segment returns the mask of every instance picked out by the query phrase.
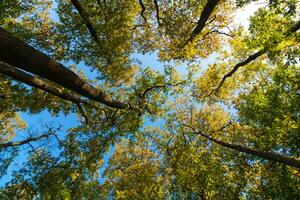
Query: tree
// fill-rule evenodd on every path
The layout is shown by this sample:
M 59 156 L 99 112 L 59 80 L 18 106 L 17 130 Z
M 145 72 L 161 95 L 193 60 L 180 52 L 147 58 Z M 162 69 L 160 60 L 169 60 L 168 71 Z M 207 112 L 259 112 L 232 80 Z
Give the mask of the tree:
M 298 199 L 300 186 L 299 178 L 300 160 L 299 154 L 300 108 L 299 83 L 300 22 L 298 18 L 300 3 L 296 0 L 274 0 L 266 2 L 251 16 L 249 28 L 236 25 L 232 15 L 241 8 L 257 2 L 253 0 L 219 0 L 185 1 L 129 0 L 125 1 L 89 0 L 57 0 L 54 7 L 52 0 L 8 0 L 0 3 L 0 150 L 3 155 L 0 161 L 0 175 L 5 175 L 19 152 L 28 155 L 28 159 L 19 170 L 14 171 L 10 181 L 0 189 L 0 197 L 4 199 L 220 199 Z M 54 116 L 79 114 L 78 125 L 68 130 L 50 124 L 41 125 L 41 130 L 22 139 L 13 137 L 28 129 L 18 113 L 38 114 L 46 110 Z M 155 70 L 155 66 L 143 67 L 136 56 L 153 53 L 164 67 L 160 70 Z M 92 79 L 79 69 L 81 65 L 93 70 L 96 77 Z M 177 65 L 186 67 L 186 72 L 177 69 Z M 58 150 L 53 150 L 47 143 L 53 143 Z M 211 64 L 204 68 L 204 60 L 209 60 Z M 104 157 L 110 152 L 108 164 Z

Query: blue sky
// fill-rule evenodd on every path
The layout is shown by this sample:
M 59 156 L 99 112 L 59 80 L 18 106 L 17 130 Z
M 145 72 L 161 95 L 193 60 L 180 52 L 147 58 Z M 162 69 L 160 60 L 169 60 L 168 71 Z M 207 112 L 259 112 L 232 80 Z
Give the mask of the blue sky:
M 44 124 L 46 123 L 54 125 L 63 124 L 63 131 L 67 130 L 78 125 L 78 116 L 75 114 L 67 114 L 69 115 L 60 114 L 57 116 L 52 116 L 48 111 L 44 111 L 40 113 L 35 115 L 30 115 L 27 113 L 20 113 L 22 119 L 25 121 L 32 132 L 38 132 L 42 130 Z M 140 54 L 135 54 L 131 57 L 140 60 L 142 64 L 142 68 L 148 67 L 162 72 L 163 70 L 164 63 L 159 62 L 157 55 L 155 53 L 142 55 Z M 234 22 L 242 25 L 247 27 L 249 24 L 248 19 L 250 15 L 252 15 L 259 6 L 263 6 L 263 4 L 258 4 L 262 2 L 260 0 L 259 3 L 253 3 L 239 11 L 234 19 Z M 10 180 L 12 171 L 20 168 L 23 162 L 26 161 L 27 155 L 21 152 L 21 153 L 10 167 L 7 175 L 3 177 L 0 177 L 0 187 Z M 89 70 L 84 64 L 80 63 L 78 66 L 78 68 L 84 71 L 87 76 L 91 80 L 96 77 L 96 73 Z M 208 59 L 202 61 L 199 65 L 203 68 L 202 71 L 206 68 L 208 63 L 212 63 L 216 57 L 214 55 Z M 14 139 L 15 141 L 24 139 L 28 134 L 23 131 L 18 131 Z M 178 66 L 177 69 L 181 74 L 185 74 L 187 71 L 183 63 L 183 66 Z M 104 166 L 107 166 L 108 161 L 109 157 L 113 152 L 113 147 L 110 152 L 104 157 L 105 162 Z M 51 12 L 51 17 L 55 20 L 59 20 L 57 15 L 53 9 Z M 153 123 L 146 119 L 145 120 L 145 126 L 150 125 L 161 125 L 158 123 Z M 54 1 L 54 8 L 56 7 L 56 3 Z M 55 144 L 53 148 L 54 153 L 55 151 Z M 72 62 L 64 64 L 68 65 Z M 103 172 L 103 169 L 99 170 Z M 103 179 L 100 180 L 103 181 Z

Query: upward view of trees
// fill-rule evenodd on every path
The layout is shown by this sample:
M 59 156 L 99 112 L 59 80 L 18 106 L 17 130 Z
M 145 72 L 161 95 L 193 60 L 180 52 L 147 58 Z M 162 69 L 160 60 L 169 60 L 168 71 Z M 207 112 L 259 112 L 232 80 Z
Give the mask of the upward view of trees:
M 300 1 L 295 0 L 65 0 L 0 0 L 0 199 L 8 200 L 97 199 L 263 199 L 300 199 Z M 44 123 L 37 121 L 48 111 L 52 118 L 77 115 L 73 125 L 70 129 L 66 120 L 54 125 L 50 119 Z M 245 25 L 238 24 L 235 16 L 241 16 L 242 12 L 254 12 L 244 8 L 252 8 L 256 10 Z M 24 115 L 35 117 L 39 127 L 33 131 L 22 118 Z M 147 56 L 158 58 L 144 65 L 144 60 Z

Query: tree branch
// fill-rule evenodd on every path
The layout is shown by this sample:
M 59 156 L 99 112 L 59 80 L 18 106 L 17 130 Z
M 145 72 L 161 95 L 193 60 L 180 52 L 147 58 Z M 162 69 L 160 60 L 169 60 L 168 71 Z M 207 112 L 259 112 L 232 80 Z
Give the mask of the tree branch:
M 89 18 L 89 16 L 85 11 L 83 7 L 79 1 L 77 0 L 71 0 L 72 3 L 78 12 L 87 28 L 88 28 L 88 30 L 93 39 L 97 44 L 98 45 L 100 41 L 99 40 L 98 35 L 96 30 L 92 24 Z
M 262 55 L 267 51 L 263 49 L 264 50 L 261 50 L 251 55 L 245 60 L 235 65 L 231 71 L 225 75 L 223 77 L 221 81 L 217 87 L 216 89 L 211 91 L 208 96 L 211 96 L 213 92 L 218 92 L 221 87 L 222 87 L 225 82 L 227 78 L 231 77 L 240 67 L 244 66 L 253 61 Z
M 52 81 L 79 94 L 92 100 L 94 100 L 104 104 L 110 107 L 120 109 L 125 109 L 130 106 L 126 103 L 115 100 L 110 96 L 100 89 L 97 89 L 81 78 L 76 74 L 70 70 L 60 63 L 34 48 L 11 34 L 0 27 L 0 60 L 12 66 L 20 68 L 28 72 L 35 74 Z
M 207 95 L 210 96 L 215 92 L 218 92 L 228 78 L 232 76 L 239 68 L 248 64 L 253 61 L 267 52 L 266 48 L 263 49 L 251 55 L 245 60 L 235 65 L 231 71 L 224 75 L 216 89 L 213 90 Z M 299 20 L 296 24 L 285 33 L 286 36 L 291 35 L 289 34 L 294 33 L 300 29 L 300 22 Z
M 26 84 L 40 89 L 60 98 L 71 102 L 77 104 L 78 104 L 82 103 L 90 105 L 88 104 L 90 103 L 70 93 L 66 93 L 60 88 L 43 80 L 29 74 L 1 61 L 0 62 L 0 73 L 1 73 L 10 77 L 18 81 L 20 81 Z
M 198 134 L 206 138 L 211 141 L 220 145 L 224 147 L 248 154 L 257 156 L 264 159 L 273 161 L 287 165 L 298 168 L 300 169 L 300 159 L 290 157 L 278 154 L 279 153 L 261 151 L 254 149 L 242 146 L 242 145 L 233 144 L 225 142 L 222 141 L 214 138 L 207 134 L 200 132 L 196 132 L 196 134 Z
M 197 23 L 197 25 L 193 30 L 191 34 L 189 40 L 188 38 L 188 42 L 192 42 L 197 35 L 201 33 L 201 32 L 204 28 L 206 24 L 206 23 L 210 16 L 213 11 L 219 2 L 221 0 L 207 0 L 207 2 L 205 6 L 204 7 L 203 11 L 201 13 L 200 18 Z
M 183 84 L 186 82 L 184 81 L 180 81 L 182 82 L 174 83 L 167 83 L 159 85 L 154 85 L 150 87 L 145 89 L 145 90 L 141 96 L 143 98 L 145 98 L 148 92 L 150 92 L 152 90 L 160 88 L 173 87 L 175 87 L 181 84 Z
M 274 161 L 280 163 L 294 167 L 299 168 L 300 170 L 300 159 L 286 156 L 277 153 L 261 151 L 247 147 L 241 145 L 224 142 L 213 137 L 200 131 L 198 131 L 192 126 L 188 124 L 184 124 L 182 125 L 192 130 L 194 134 L 200 135 L 201 136 L 215 143 L 233 150 L 252 155 L 268 160 Z M 232 124 L 231 120 L 228 124 L 220 128 L 218 131 L 222 131 L 223 130 Z M 212 131 L 215 132 L 217 131 Z
M 16 142 L 11 142 L 3 143 L 1 144 L 0 142 L 0 150 L 5 148 L 14 147 L 20 146 L 26 144 L 30 144 L 30 142 L 37 141 L 43 138 L 46 138 L 50 136 L 50 135 L 54 135 L 56 134 L 52 132 L 48 132 L 50 133 L 43 134 L 39 136 L 35 137 L 30 137 L 24 140 Z
M 139 0 L 139 3 L 142 9 L 140 15 L 141 13 L 141 15 L 144 20 L 146 24 L 147 22 L 147 20 L 144 14 L 145 10 L 146 10 L 145 5 L 144 5 L 142 0 Z
M 159 10 L 159 6 L 157 0 L 153 0 L 155 7 L 156 13 L 156 17 L 158 25 L 160 25 L 160 21 L 161 19 Z
M 230 37 L 232 37 L 233 39 L 234 35 L 232 34 L 220 31 L 215 29 L 216 30 L 212 30 L 211 33 L 215 33 L 223 35 Z

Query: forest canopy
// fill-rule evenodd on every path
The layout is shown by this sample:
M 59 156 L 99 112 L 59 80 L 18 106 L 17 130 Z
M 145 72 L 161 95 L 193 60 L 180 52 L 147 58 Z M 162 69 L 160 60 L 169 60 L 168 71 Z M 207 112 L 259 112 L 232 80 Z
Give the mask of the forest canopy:
M 0 200 L 63 199 L 201 199 L 300 199 L 300 6 L 300 1 L 296 0 L 73 0 L 0 0 Z M 241 24 L 235 19 L 244 13 L 254 12 L 249 19 Z M 33 118 L 37 127 L 31 127 L 25 116 Z M 52 119 L 58 119 L 59 123 L 51 123 Z M 145 58 L 151 59 L 145 67 Z

